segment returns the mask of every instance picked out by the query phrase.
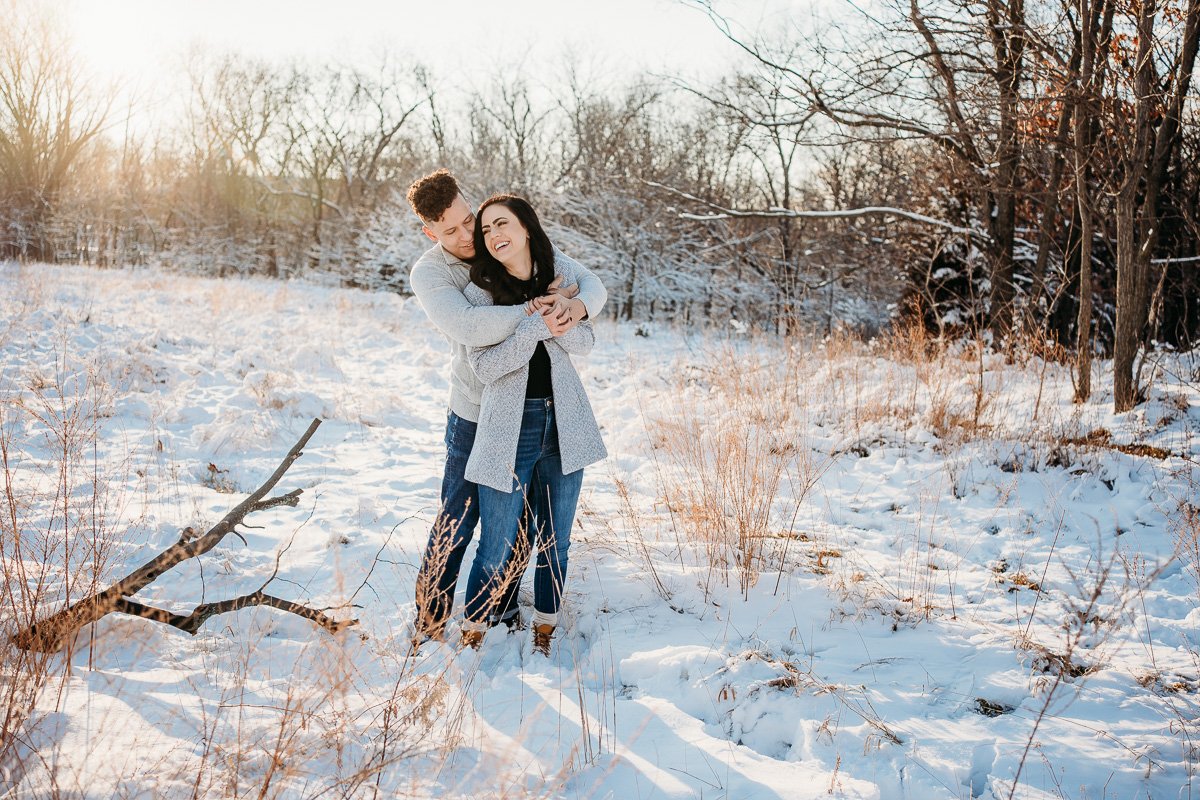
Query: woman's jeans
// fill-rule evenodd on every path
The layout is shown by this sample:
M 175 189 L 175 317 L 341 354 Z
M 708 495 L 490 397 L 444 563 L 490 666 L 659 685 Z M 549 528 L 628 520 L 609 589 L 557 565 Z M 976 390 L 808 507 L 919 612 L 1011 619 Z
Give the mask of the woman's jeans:
M 514 468 L 513 490 L 505 493 L 483 485 L 478 487 L 482 528 L 477 552 L 468 581 L 466 615 L 468 623 L 478 625 L 494 617 L 509 593 L 519 582 L 529 553 L 522 554 L 518 548 L 529 547 L 524 519 L 526 509 L 533 512 L 538 553 L 534 584 L 534 606 L 540 617 L 555 618 L 559 609 L 567 565 L 571 531 L 582 484 L 583 469 L 564 475 L 562 471 L 553 403 L 551 399 L 526 399 Z
M 480 513 L 477 485 L 465 479 L 465 468 L 476 436 L 477 424 L 450 411 L 445 432 L 446 460 L 440 495 L 440 512 L 431 532 L 422 561 L 416 584 L 417 633 L 439 638 L 451 614 L 453 599 L 463 557 L 473 536 Z M 517 613 L 516 594 L 515 589 L 504 601 L 497 619 L 507 619 Z

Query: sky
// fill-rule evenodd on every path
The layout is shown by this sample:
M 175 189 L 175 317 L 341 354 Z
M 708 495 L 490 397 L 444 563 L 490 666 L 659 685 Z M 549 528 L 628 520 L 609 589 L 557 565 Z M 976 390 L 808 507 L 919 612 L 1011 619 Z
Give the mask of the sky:
M 496 65 L 516 61 L 553 83 L 553 70 L 567 53 L 582 59 L 589 67 L 618 76 L 640 70 L 705 77 L 728 67 L 738 56 L 738 49 L 725 39 L 703 13 L 677 0 L 608 0 L 601 2 L 550 0 L 470 0 L 414 2 L 391 0 L 342 0 L 336 7 L 323 0 L 65 0 L 65 15 L 79 53 L 98 77 L 112 79 L 143 92 L 159 88 L 181 72 L 185 55 L 198 50 L 211 55 L 233 52 L 274 60 L 306 59 L 370 63 L 383 52 L 410 56 L 430 67 L 435 76 L 462 86 L 474 86 Z M 812 4 L 795 0 L 717 0 L 718 8 L 749 28 L 774 27 L 789 16 L 802 13 Z

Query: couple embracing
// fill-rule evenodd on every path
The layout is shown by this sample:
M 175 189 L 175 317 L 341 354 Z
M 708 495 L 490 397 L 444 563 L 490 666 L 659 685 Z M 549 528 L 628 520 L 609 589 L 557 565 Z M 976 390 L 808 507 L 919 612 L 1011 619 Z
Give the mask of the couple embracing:
M 589 353 L 595 341 L 590 321 L 606 302 L 607 293 L 597 277 L 553 247 L 533 208 L 524 198 L 507 194 L 491 196 L 473 211 L 450 173 L 441 169 L 414 182 L 407 198 L 433 245 L 411 269 L 410 285 L 427 315 L 452 344 L 451 387 L 445 442 L 447 449 L 438 516 L 425 549 L 416 584 L 415 644 L 445 637 L 463 558 L 477 523 L 482 523 L 479 544 L 467 581 L 462 644 L 479 649 L 488 629 L 503 623 L 510 632 L 523 630 L 516 589 L 535 550 L 533 649 L 549 656 L 562 600 L 572 527 L 585 467 L 607 456 L 592 409 L 570 356 Z

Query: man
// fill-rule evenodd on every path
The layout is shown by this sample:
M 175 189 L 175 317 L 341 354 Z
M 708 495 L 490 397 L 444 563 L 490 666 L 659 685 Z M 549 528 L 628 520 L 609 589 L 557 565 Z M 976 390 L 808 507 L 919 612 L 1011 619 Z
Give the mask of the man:
M 436 244 L 423 254 L 410 271 L 410 286 L 430 319 L 449 340 L 452 349 L 449 409 L 445 439 L 447 454 L 441 490 L 441 510 L 431 532 L 417 579 L 415 641 L 442 637 L 452 609 L 454 593 L 464 554 L 479 519 L 477 486 L 464 478 L 465 466 L 473 446 L 483 387 L 467 360 L 466 348 L 496 345 L 513 334 L 518 324 L 530 313 L 524 306 L 472 306 L 462 292 L 469 282 L 470 261 L 475 255 L 475 216 L 451 174 L 443 168 L 412 183 L 406 198 L 423 224 L 423 233 Z M 580 267 L 582 275 L 574 298 L 570 289 L 537 300 L 535 313 L 543 313 L 552 335 L 561 335 L 583 319 L 597 315 L 608 297 L 605 288 L 593 274 Z M 515 587 L 491 621 L 519 628 Z M 567 258 L 556 250 L 555 259 Z

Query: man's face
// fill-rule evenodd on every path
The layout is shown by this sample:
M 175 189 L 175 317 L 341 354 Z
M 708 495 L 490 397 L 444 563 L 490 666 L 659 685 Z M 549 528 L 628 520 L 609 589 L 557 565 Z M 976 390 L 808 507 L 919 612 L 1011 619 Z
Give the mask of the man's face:
M 474 213 L 460 194 L 452 203 L 439 220 L 427 222 L 422 229 L 431 240 L 439 242 L 448 253 L 462 260 L 471 260 L 475 255 L 474 236 L 476 221 Z

